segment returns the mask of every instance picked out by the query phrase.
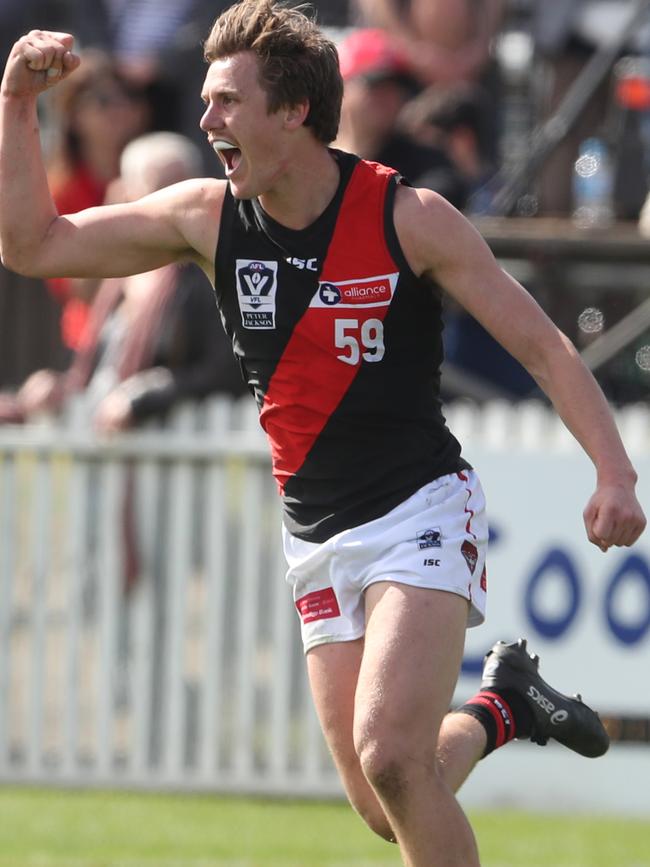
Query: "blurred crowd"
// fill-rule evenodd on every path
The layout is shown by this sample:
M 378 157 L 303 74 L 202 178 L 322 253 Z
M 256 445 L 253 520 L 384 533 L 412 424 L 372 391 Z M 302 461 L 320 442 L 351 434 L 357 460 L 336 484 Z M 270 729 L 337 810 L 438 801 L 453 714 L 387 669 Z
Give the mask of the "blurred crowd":
M 334 145 L 395 167 L 410 183 L 435 190 L 472 218 L 494 215 L 571 218 L 576 210 L 576 165 L 588 142 L 597 141 L 603 161 L 600 212 L 610 219 L 638 221 L 646 197 L 650 150 L 650 42 L 643 19 L 616 47 L 615 58 L 598 80 L 584 73 L 594 55 L 608 45 L 640 3 L 628 0 L 323 0 L 310 3 L 338 45 L 345 90 L 340 132 Z M 61 213 L 136 196 L 179 178 L 221 172 L 198 127 L 201 85 L 205 72 L 201 44 L 214 20 L 233 0 L 3 0 L 0 4 L 0 51 L 4 60 L 16 38 L 34 27 L 74 33 L 84 63 L 73 76 L 42 99 L 43 142 L 53 196 Z M 114 392 L 121 396 L 122 428 L 151 412 L 164 413 L 175 400 L 221 391 L 236 395 L 242 391 L 211 296 L 208 282 L 200 275 L 173 271 L 152 275 L 148 291 L 127 281 L 50 280 L 45 284 L 0 271 L 0 418 L 22 421 L 43 410 L 56 411 L 69 393 L 87 388 L 112 365 L 97 407 Z M 534 384 L 476 323 L 451 306 L 446 318 L 447 398 L 465 393 L 479 400 L 498 395 L 514 399 L 535 395 Z M 618 319 L 636 302 L 635 293 L 601 291 L 597 298 L 548 284 L 544 268 L 532 272 L 527 286 L 580 347 L 599 333 L 580 331 L 580 314 L 590 306 Z M 534 129 L 555 115 L 578 81 L 584 105 L 506 213 L 499 195 L 525 160 Z M 618 357 L 598 373 L 608 396 L 618 402 L 636 400 L 648 391 L 649 373 Z M 222 346 L 177 334 L 192 327 L 196 308 Z M 189 361 L 210 366 L 218 355 L 224 374 L 187 376 Z M 168 348 L 190 344 L 206 357 L 192 359 Z M 139 325 L 144 316 L 167 334 L 167 343 Z M 108 410 L 98 411 L 99 426 L 110 426 Z M 141 379 L 147 369 L 157 370 L 157 376 Z M 138 375 L 138 387 L 123 384 Z M 645 332 L 635 346 L 650 342 Z

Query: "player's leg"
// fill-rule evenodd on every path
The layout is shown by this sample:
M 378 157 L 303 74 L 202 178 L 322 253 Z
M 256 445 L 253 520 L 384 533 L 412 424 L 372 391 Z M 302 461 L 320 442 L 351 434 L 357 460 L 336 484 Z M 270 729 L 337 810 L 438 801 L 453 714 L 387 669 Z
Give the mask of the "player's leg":
M 387 840 L 395 843 L 395 834 L 380 802 L 363 771 L 355 748 L 353 733 L 355 697 L 364 644 L 363 639 L 325 644 L 313 648 L 307 655 L 307 666 L 313 698 L 323 732 L 351 804 L 372 830 Z M 437 752 L 439 772 L 449 788 L 455 791 L 465 779 L 484 751 L 486 740 L 485 731 L 481 723 L 468 715 L 448 714 L 443 721 Z M 432 750 L 436 739 L 431 733 Z
M 353 734 L 354 702 L 364 643 L 365 613 L 363 588 L 352 586 L 348 574 L 356 574 L 354 567 L 347 573 L 337 569 L 332 540 L 322 544 L 306 542 L 285 531 L 283 535 L 284 550 L 289 566 L 287 581 L 293 587 L 294 600 L 301 617 L 301 630 L 311 691 L 322 730 L 351 804 L 374 832 L 394 843 L 394 835 L 376 796 L 364 776 L 354 749 Z
M 323 644 L 309 650 L 306 659 L 311 691 L 322 729 L 350 803 L 373 831 L 391 842 L 395 842 L 395 836 L 383 809 L 363 772 L 354 746 L 353 731 L 355 697 L 364 644 L 363 638 L 358 640 Z
M 441 725 L 438 738 L 437 759 L 439 772 L 446 783 L 454 793 L 458 792 L 465 781 L 484 754 L 486 743 L 486 731 L 482 723 L 469 715 L 453 712 L 446 715 Z
M 307 655 L 307 664 L 312 694 L 323 732 L 351 804 L 373 831 L 391 842 L 395 842 L 395 835 L 374 791 L 364 775 L 354 745 L 353 731 L 354 703 L 358 676 L 363 650 L 363 639 L 354 641 L 322 645 L 311 650 Z M 487 739 L 484 725 L 468 714 L 450 713 L 444 717 L 438 741 L 437 755 L 439 771 L 445 782 L 454 793 L 458 790 L 484 752 Z
M 432 482 L 382 519 L 356 528 L 321 545 L 307 543 L 285 533 L 285 551 L 290 567 L 287 577 L 294 590 L 294 598 L 302 619 L 302 631 L 312 692 L 324 731 L 351 802 L 373 830 L 390 840 L 396 835 L 360 765 L 353 734 L 358 673 L 365 648 L 361 638 L 365 630 L 369 602 L 392 574 L 402 576 L 405 582 L 398 585 L 409 598 L 419 592 L 405 585 L 424 583 L 419 591 L 428 599 L 439 599 L 442 625 L 453 623 L 456 640 L 449 658 L 437 659 L 448 643 L 435 618 L 423 628 L 422 664 L 415 694 L 428 707 L 436 707 L 429 723 L 423 720 L 418 731 L 426 761 L 431 765 L 440 723 L 448 709 L 460 663 L 464 633 L 469 613 L 468 599 L 472 598 L 474 620 L 484 599 L 484 552 L 487 528 L 483 512 L 483 499 L 475 475 L 454 474 Z M 433 794 L 442 786 L 448 798 L 448 787 L 464 777 L 483 752 L 485 740 L 478 722 L 466 716 L 462 722 L 466 730 L 475 729 L 462 745 L 459 737 L 452 738 L 442 772 L 435 771 Z M 456 612 L 453 622 L 448 616 L 448 608 Z M 442 662 L 450 664 L 448 677 Z M 377 643 L 383 653 L 383 639 Z M 452 811 L 458 810 L 452 798 Z
M 454 791 L 458 790 L 478 760 L 515 739 L 528 739 L 543 746 L 552 738 L 581 755 L 592 758 L 602 756 L 609 749 L 609 737 L 597 713 L 584 703 L 579 695 L 570 696 L 563 694 L 543 680 L 539 673 L 539 657 L 529 654 L 524 638 L 512 643 L 498 642 L 486 656 L 480 691 L 456 711 L 446 716 L 441 727 L 439 740 L 438 759 L 444 778 Z
M 539 672 L 539 658 L 529 653 L 524 638 L 512 643 L 498 642 L 486 656 L 480 691 L 449 718 L 449 727 L 455 729 L 461 726 L 460 717 L 467 714 L 484 727 L 486 738 L 484 756 L 514 739 L 528 739 L 543 746 L 551 738 L 583 756 L 594 758 L 603 755 L 609 747 L 609 737 L 596 712 L 583 702 L 579 695 L 571 696 L 563 694 L 543 680 Z
M 503 654 L 503 644 L 486 658 L 485 691 L 480 692 L 459 711 L 446 714 L 441 725 L 436 753 L 438 772 L 448 787 L 456 793 L 481 757 L 512 739 L 506 735 L 508 723 L 505 719 L 500 733 L 493 714 L 499 709 L 494 700 L 500 691 L 508 702 L 508 712 L 517 707 L 515 722 L 517 737 L 535 736 L 531 724 L 532 716 L 523 697 L 529 694 L 529 683 L 535 686 L 539 693 L 552 697 L 560 710 L 568 709 L 560 722 L 545 721 L 567 746 L 585 755 L 599 755 L 607 749 L 608 738 L 596 714 L 579 701 L 562 695 L 544 683 L 536 672 L 536 660 L 523 668 L 527 676 L 520 684 L 521 673 L 513 675 L 511 654 Z M 395 834 L 375 793 L 365 777 L 354 745 L 353 730 L 355 697 L 364 644 L 362 639 L 319 645 L 308 652 L 307 663 L 313 696 L 324 733 L 351 803 L 373 831 L 388 840 L 395 841 Z M 537 730 L 539 741 L 544 720 L 540 719 Z M 516 664 L 522 655 L 519 651 L 514 659 Z M 486 704 L 486 692 L 491 698 Z
M 479 864 L 473 833 L 442 772 L 437 759 L 438 733 L 449 708 L 461 664 L 468 609 L 468 601 L 453 593 L 386 582 L 372 584 L 366 591 L 367 620 L 365 642 L 355 698 L 354 727 L 354 745 L 363 771 L 382 804 L 408 867 L 471 867 Z M 470 768 L 481 755 L 482 739 L 476 738 L 464 748 L 463 761 Z

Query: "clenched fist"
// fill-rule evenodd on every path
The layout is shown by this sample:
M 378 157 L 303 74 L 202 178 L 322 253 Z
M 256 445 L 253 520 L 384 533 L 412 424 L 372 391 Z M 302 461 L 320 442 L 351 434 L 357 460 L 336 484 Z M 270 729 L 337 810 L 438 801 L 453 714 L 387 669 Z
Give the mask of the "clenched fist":
M 80 62 L 79 57 L 72 52 L 74 37 L 70 34 L 37 30 L 33 30 L 15 43 L 7 61 L 2 82 L 2 92 L 4 96 L 24 97 L 37 95 L 41 92 L 56 84 L 77 68 Z

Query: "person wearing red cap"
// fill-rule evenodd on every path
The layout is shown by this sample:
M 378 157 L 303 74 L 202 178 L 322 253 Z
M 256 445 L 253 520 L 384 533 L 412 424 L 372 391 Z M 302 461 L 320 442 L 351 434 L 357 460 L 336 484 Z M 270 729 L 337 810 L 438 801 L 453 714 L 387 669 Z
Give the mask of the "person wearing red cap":
M 363 18 L 369 25 L 381 27 L 401 49 L 412 73 L 424 87 L 434 86 L 442 89 L 464 83 L 479 85 L 484 95 L 484 106 L 480 116 L 479 142 L 481 158 L 494 163 L 498 158 L 500 130 L 500 94 L 501 88 L 499 67 L 492 55 L 493 42 L 503 22 L 506 6 L 505 0 L 355 0 Z M 540 3 L 536 6 L 553 7 L 555 3 Z
M 266 0 L 241 0 L 218 18 L 204 46 L 208 69 L 202 95 L 207 107 L 200 124 L 223 164 L 228 181 L 207 178 L 185 182 L 134 202 L 58 217 L 47 188 L 38 139 L 36 96 L 77 68 L 71 35 L 33 31 L 16 43 L 7 62 L 0 99 L 0 245 L 6 265 L 33 275 L 122 276 L 189 259 L 201 265 L 213 282 L 222 318 L 259 409 L 283 506 L 284 546 L 302 631 L 311 688 L 322 727 L 352 804 L 373 830 L 397 844 L 408 867 L 477 867 L 480 861 L 472 829 L 453 794 L 480 758 L 520 736 L 544 744 L 551 737 L 582 755 L 599 756 L 608 748 L 608 737 L 596 713 L 578 699 L 564 696 L 543 681 L 524 643 L 498 643 L 487 656 L 481 691 L 457 712 L 448 713 L 463 654 L 465 629 L 484 620 L 487 524 L 480 482 L 445 423 L 438 398 L 443 290 L 465 307 L 534 375 L 596 466 L 597 485 L 584 513 L 587 537 L 601 549 L 635 543 L 646 523 L 634 493 L 636 477 L 601 391 L 573 348 L 520 285 L 503 272 L 474 228 L 442 196 L 401 184 L 394 170 L 327 146 L 336 136 L 342 91 L 335 47 L 301 11 Z
M 358 76 L 365 76 L 371 79 L 376 76 L 381 78 L 385 75 L 403 76 L 408 83 L 412 82 L 412 75 L 407 58 L 384 30 L 376 28 L 354 29 L 338 46 L 339 63 L 341 74 L 344 80 Z
M 338 46 L 340 67 L 345 86 L 337 146 L 366 158 L 394 168 L 412 184 L 433 190 L 442 195 L 456 207 L 461 209 L 465 206 L 467 189 L 459 170 L 455 167 L 449 155 L 440 147 L 417 142 L 414 138 L 399 128 L 399 116 L 417 88 L 406 57 L 382 29 L 358 29 L 349 34 Z
M 491 42 L 502 21 L 506 5 L 504 0 L 355 0 L 365 21 L 382 28 L 398 42 L 410 68 L 426 84 L 476 80 L 489 61 Z

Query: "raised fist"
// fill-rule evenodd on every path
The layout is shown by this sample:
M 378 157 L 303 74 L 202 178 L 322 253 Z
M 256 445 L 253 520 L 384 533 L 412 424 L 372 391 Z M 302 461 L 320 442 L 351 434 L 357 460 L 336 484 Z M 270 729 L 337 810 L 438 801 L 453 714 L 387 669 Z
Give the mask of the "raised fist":
M 74 38 L 71 34 L 36 30 L 32 30 L 15 43 L 8 58 L 2 83 L 2 95 L 19 96 L 27 96 L 37 94 L 56 84 L 76 69 L 80 62 L 79 57 L 72 52 Z

